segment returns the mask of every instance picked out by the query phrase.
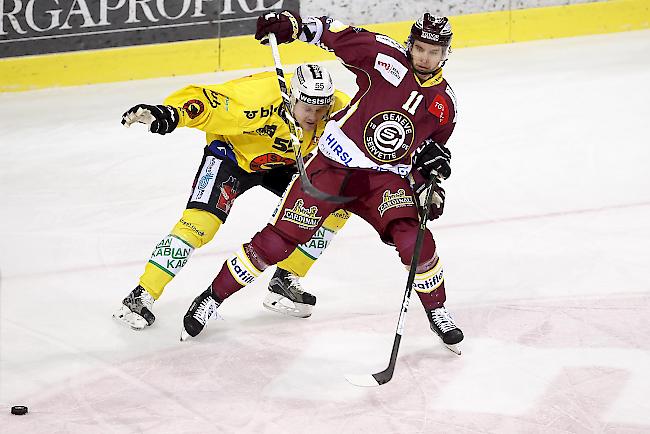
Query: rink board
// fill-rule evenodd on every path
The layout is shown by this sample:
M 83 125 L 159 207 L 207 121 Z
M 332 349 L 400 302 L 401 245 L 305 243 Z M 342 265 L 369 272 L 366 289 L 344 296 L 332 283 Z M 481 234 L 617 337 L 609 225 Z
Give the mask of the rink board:
M 216 39 L 212 39 L 46 55 L 11 58 L 0 60 L 0 92 L 22 91 L 43 88 L 123 81 L 264 67 L 273 65 L 269 49 L 261 46 L 249 35 Z M 454 47 L 458 48 L 545 39 L 636 30 L 650 27 L 650 3 L 646 0 L 613 0 L 603 2 L 463 15 L 451 17 L 454 28 Z M 284 62 L 290 64 L 312 61 L 332 60 L 335 56 L 315 47 L 304 44 L 293 44 L 280 48 Z M 370 30 L 386 34 L 399 41 L 404 41 L 412 21 L 364 25 Z

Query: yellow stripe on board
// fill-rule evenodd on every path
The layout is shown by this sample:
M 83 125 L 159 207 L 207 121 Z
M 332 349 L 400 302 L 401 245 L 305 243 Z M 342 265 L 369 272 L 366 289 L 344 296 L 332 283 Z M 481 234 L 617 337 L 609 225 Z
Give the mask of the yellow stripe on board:
M 0 92 L 23 91 L 48 87 L 67 86 L 130 80 L 272 66 L 273 62 L 268 48 L 259 45 L 251 35 L 218 39 L 202 40 L 56 54 L 0 59 Z M 650 0 L 611 0 L 607 1 L 571 5 L 463 15 L 450 17 L 454 30 L 453 47 L 458 48 L 533 40 L 645 29 L 650 28 Z M 285 64 L 335 59 L 333 55 L 313 46 L 298 43 L 279 47 Z M 408 34 L 412 21 L 362 26 L 370 30 L 386 34 L 402 42 Z

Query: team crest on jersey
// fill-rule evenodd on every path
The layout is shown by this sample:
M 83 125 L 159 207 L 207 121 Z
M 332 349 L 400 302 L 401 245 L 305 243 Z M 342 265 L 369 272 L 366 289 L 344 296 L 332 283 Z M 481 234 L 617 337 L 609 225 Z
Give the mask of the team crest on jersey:
M 258 156 L 253 159 L 250 164 L 250 169 L 255 172 L 260 171 L 270 170 L 277 167 L 295 164 L 295 160 L 288 158 L 282 156 L 274 153 L 267 153 Z
M 299 198 L 291 209 L 285 207 L 281 220 L 288 221 L 297 225 L 303 229 L 312 229 L 317 227 L 322 217 L 317 215 L 318 211 L 318 206 L 312 206 L 309 208 L 304 208 L 304 201 Z
M 381 218 L 384 214 L 387 210 L 394 208 L 398 208 L 414 206 L 413 196 L 409 193 L 408 193 L 403 189 L 398 189 L 396 193 L 393 193 L 389 190 L 385 190 L 382 196 L 382 202 L 379 206 L 378 209 Z
M 231 207 L 234 201 L 238 194 L 239 184 L 238 180 L 232 176 L 228 176 L 230 177 L 220 185 L 220 194 L 216 204 L 217 208 L 227 214 L 228 214 Z
M 204 105 L 202 101 L 195 99 L 193 99 L 188 101 L 183 105 L 183 109 L 191 119 L 198 117 L 204 110 Z
M 368 152 L 377 160 L 383 163 L 389 163 L 399 160 L 405 156 L 413 143 L 414 137 L 414 126 L 411 120 L 402 113 L 390 111 L 386 111 L 377 114 L 370 119 L 364 130 L 364 144 Z

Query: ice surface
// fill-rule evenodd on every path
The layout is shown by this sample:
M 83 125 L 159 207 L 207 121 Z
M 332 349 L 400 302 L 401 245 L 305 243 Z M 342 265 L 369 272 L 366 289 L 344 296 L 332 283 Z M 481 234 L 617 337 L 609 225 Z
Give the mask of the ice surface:
M 238 200 L 228 221 L 212 243 L 200 249 L 155 305 L 156 325 L 138 334 L 110 319 L 123 297 L 134 287 L 153 246 L 170 230 L 182 212 L 204 143 L 201 132 L 183 129 L 163 137 L 119 125 L 120 113 L 138 102 L 158 103 L 170 92 L 187 84 L 218 82 L 244 74 L 236 72 L 0 95 L 0 274 L 0 433 L 199 433 L 533 433 L 650 432 L 650 274 L 650 104 L 650 31 L 456 50 L 445 72 L 459 100 L 459 122 L 451 142 L 453 175 L 448 181 L 445 215 L 431 225 L 445 269 L 449 307 L 466 335 L 459 358 L 438 344 L 414 295 L 393 381 L 375 389 L 356 388 L 345 381 L 343 374 L 379 372 L 388 362 L 406 276 L 392 248 L 381 244 L 368 225 L 353 217 L 303 283 L 319 300 L 310 319 L 287 318 L 264 310 L 261 304 L 271 272 L 228 300 L 219 311 L 227 320 L 213 323 L 196 341 L 178 342 L 181 318 L 192 299 L 211 281 L 226 256 L 265 224 L 277 199 L 263 190 L 250 192 Z M 354 90 L 352 77 L 334 62 L 327 64 L 340 88 Z M 10 416 L 10 405 L 29 405 L 28 416 Z

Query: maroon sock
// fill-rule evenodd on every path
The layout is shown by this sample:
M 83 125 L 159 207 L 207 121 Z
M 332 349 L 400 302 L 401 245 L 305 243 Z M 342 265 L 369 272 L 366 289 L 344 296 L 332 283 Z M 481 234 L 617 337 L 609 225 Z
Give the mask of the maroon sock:
M 390 235 L 399 253 L 401 260 L 405 265 L 410 266 L 412 256 L 419 226 L 418 221 L 411 219 L 404 219 L 402 220 L 397 220 L 390 225 L 389 230 Z M 435 267 L 439 260 L 437 256 L 435 242 L 430 232 L 427 230 L 424 235 L 424 238 L 419 258 L 417 272 L 423 273 Z M 443 305 L 446 299 L 445 287 L 443 281 L 437 289 L 429 293 L 418 292 L 416 291 L 424 308 L 428 310 L 434 309 Z
M 273 226 L 267 225 L 264 229 L 256 234 L 253 238 L 250 243 L 244 245 L 244 251 L 249 260 L 258 270 L 262 271 L 271 265 L 273 265 L 288 257 L 295 249 L 298 243 L 288 240 L 275 230 Z M 244 287 L 234 278 L 225 262 L 212 283 L 212 291 L 214 296 L 221 302 L 231 295 Z

